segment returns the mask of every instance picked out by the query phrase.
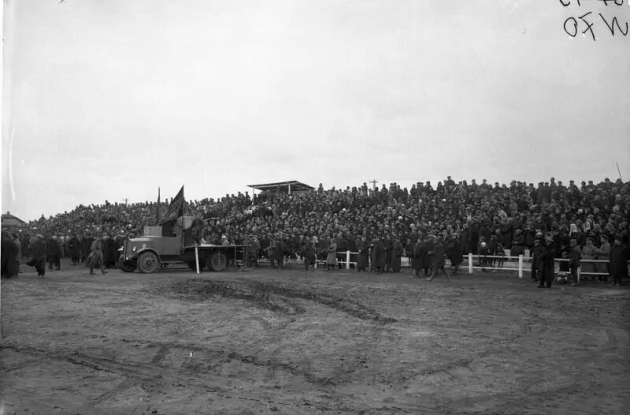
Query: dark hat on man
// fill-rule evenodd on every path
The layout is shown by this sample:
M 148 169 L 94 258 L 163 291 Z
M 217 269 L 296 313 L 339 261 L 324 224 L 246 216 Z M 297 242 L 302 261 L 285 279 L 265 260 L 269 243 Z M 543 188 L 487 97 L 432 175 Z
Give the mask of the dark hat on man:
M 616 235 L 615 236 L 615 240 L 617 240 L 621 242 L 623 241 L 622 235 L 618 234 Z

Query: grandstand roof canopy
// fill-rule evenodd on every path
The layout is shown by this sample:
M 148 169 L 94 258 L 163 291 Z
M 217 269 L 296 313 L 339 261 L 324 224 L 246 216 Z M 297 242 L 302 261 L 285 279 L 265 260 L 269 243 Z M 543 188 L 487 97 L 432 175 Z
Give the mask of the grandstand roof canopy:
M 303 192 L 307 191 L 314 190 L 314 187 L 308 185 L 294 180 L 290 181 L 271 183 L 266 184 L 250 185 L 247 186 L 256 190 L 263 191 L 276 191 L 282 193 Z

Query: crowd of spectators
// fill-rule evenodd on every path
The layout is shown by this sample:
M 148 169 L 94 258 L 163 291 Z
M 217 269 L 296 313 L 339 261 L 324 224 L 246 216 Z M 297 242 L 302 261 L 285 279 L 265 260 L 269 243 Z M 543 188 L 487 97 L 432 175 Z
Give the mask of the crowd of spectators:
M 247 194 L 227 195 L 223 198 L 186 202 L 185 214 L 203 220 L 201 235 L 203 242 L 214 243 L 250 244 L 256 246 L 256 257 L 264 256 L 279 243 L 284 247 L 283 252 L 290 256 L 298 256 L 306 240 L 317 239 L 316 250 L 324 256 L 331 241 L 336 243 L 338 251 L 357 251 L 357 243 L 364 237 L 370 242 L 377 238 L 383 241 L 388 249 L 400 242 L 406 255 L 411 256 L 411 247 L 419 237 L 429 234 L 439 235 L 447 241 L 460 237 L 464 254 L 477 254 L 482 245 L 508 250 L 517 255 L 532 249 L 536 237 L 551 238 L 558 258 L 571 250 L 570 240 L 574 238 L 587 257 L 595 259 L 607 257 L 606 242 L 621 236 L 624 245 L 628 247 L 630 212 L 630 182 L 605 180 L 601 182 L 564 183 L 552 179 L 537 184 L 514 181 L 508 184 L 467 181 L 456 182 L 450 177 L 436 184 L 418 182 L 407 189 L 395 183 L 371 190 L 365 183 L 358 187 L 325 190 L 321 184 L 317 190 L 293 194 L 266 192 L 251 197 Z M 70 240 L 76 238 L 80 243 L 91 238 L 107 236 L 119 245 L 124 238 L 141 235 L 145 225 L 155 225 L 157 213 L 157 203 L 121 204 L 107 202 L 103 205 L 79 206 L 74 210 L 28 223 L 20 237 L 23 256 L 32 236 L 37 233 L 50 240 L 54 238 L 65 251 L 59 254 L 68 255 Z

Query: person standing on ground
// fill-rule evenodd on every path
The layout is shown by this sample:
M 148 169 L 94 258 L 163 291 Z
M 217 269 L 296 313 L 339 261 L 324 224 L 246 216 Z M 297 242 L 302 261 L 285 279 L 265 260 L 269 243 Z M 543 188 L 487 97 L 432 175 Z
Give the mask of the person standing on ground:
M 376 237 L 373 242 L 372 263 L 373 273 L 379 274 L 379 275 L 383 274 L 385 266 L 385 250 L 384 246 L 379 237 Z
M 103 255 L 102 251 L 103 243 L 101 237 L 97 237 L 93 242 L 91 246 L 91 252 L 89 256 L 87 265 L 90 269 L 90 275 L 94 275 L 94 268 L 99 268 L 104 276 L 107 273 L 104 268 L 103 261 Z
M 444 242 L 442 236 L 438 236 L 434 248 L 433 263 L 432 272 L 431 276 L 427 278 L 427 281 L 431 281 L 435 276 L 439 275 L 439 270 L 443 271 L 446 275 L 450 282 L 453 282 L 449 273 L 445 268 L 445 247 Z
M 552 237 L 548 237 L 546 240 L 546 244 L 544 252 L 542 255 L 541 259 L 543 267 L 543 270 L 540 281 L 539 288 L 551 288 L 551 286 L 555 271 L 555 260 L 556 252 L 554 248 L 554 241 Z
M 327 251 L 326 268 L 327 272 L 331 272 L 335 269 L 336 263 L 336 259 L 337 245 L 334 238 L 330 238 L 330 242 Z
M 542 263 L 541 259 L 544 252 L 544 247 L 541 246 L 541 242 L 539 238 L 535 238 L 533 242 L 531 267 L 531 277 L 532 281 L 537 282 L 542 278 Z
M 362 236 L 358 244 L 357 272 L 365 272 L 369 265 L 369 251 L 370 247 L 367 241 L 366 236 Z
M 402 257 L 404 250 L 403 246 L 398 237 L 395 237 L 395 240 L 393 246 L 392 252 L 391 269 L 393 273 L 400 273 L 402 266 Z
M 310 265 L 313 272 L 316 259 L 316 250 L 313 241 L 310 239 L 308 239 L 304 247 L 303 252 L 304 257 L 305 271 L 308 272 Z
M 582 247 L 581 258 L 584 260 L 594 260 L 596 255 L 596 249 L 593 244 L 592 238 L 588 237 L 586 240 L 586 246 Z M 592 273 L 596 272 L 596 268 L 595 263 L 591 262 L 583 262 L 581 265 L 581 269 L 583 274 L 587 274 L 589 279 L 595 279 Z
M 413 248 L 413 257 L 412 261 L 413 275 L 414 278 L 420 277 L 420 271 L 424 269 L 424 256 L 425 254 L 424 249 L 424 245 L 422 236 L 419 236 Z
M 608 237 L 605 235 L 601 235 L 601 244 L 599 248 L 600 249 L 596 249 L 597 260 L 604 261 L 608 260 L 609 256 L 610 249 L 611 249 Z M 608 273 L 608 264 L 604 263 L 605 262 L 601 262 L 596 264 L 598 274 L 599 273 Z M 608 282 L 608 275 L 603 276 L 601 274 L 598 279 Z
M 451 257 L 451 263 L 454 269 L 453 276 L 457 274 L 460 266 L 463 261 L 463 243 L 461 237 L 456 231 L 453 235 L 453 245 Z
M 47 251 L 47 245 L 45 241 L 43 236 L 38 234 L 34 238 L 32 244 L 32 254 L 33 258 L 28 264 L 35 267 L 39 277 L 42 278 L 45 276 L 46 269 Z
M 623 237 L 621 235 L 617 235 L 613 245 L 610 249 L 609 256 L 609 270 L 612 281 L 610 285 L 614 285 L 616 287 L 620 287 L 622 279 L 628 275 L 628 255 L 626 247 L 622 242 Z
M 581 257 L 581 250 L 577 243 L 577 239 L 571 239 L 570 242 L 569 264 L 572 281 L 571 286 L 576 286 L 579 284 L 578 275 L 578 270 L 582 264 L 580 263 Z
M 81 251 L 81 247 L 80 242 L 76 234 L 75 233 L 71 239 L 70 238 L 69 245 L 69 251 L 72 263 L 72 265 L 76 265 L 79 263 L 80 259 Z

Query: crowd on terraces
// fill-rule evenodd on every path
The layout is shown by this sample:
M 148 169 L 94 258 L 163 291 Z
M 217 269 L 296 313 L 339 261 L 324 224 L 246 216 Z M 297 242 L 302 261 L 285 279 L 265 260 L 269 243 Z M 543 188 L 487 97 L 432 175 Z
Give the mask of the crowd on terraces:
M 514 181 L 508 184 L 467 181 L 456 182 L 449 178 L 436 184 L 417 182 L 409 190 L 394 183 L 371 190 L 365 182 L 361 186 L 325 190 L 321 184 L 316 191 L 290 194 L 266 192 L 251 197 L 247 194 L 227 195 L 221 198 L 186 202 L 186 214 L 204 220 L 201 234 L 202 242 L 215 243 L 249 244 L 255 246 L 257 256 L 265 256 L 278 241 L 282 241 L 287 255 L 298 255 L 305 240 L 317 240 L 316 251 L 323 254 L 332 240 L 336 243 L 338 251 L 356 251 L 358 242 L 364 237 L 369 241 L 379 238 L 392 246 L 401 244 L 404 254 L 410 255 L 411 247 L 419 236 L 430 234 L 442 236 L 447 242 L 455 235 L 461 238 L 463 253 L 477 254 L 482 241 L 495 248 L 520 252 L 531 249 L 537 237 L 552 238 L 558 257 L 570 250 L 570 240 L 575 239 L 580 247 L 593 247 L 587 250 L 593 259 L 608 255 L 600 249 L 618 236 L 628 248 L 630 213 L 630 182 L 605 180 L 601 182 L 562 183 L 553 179 L 537 184 Z M 20 240 L 22 255 L 27 255 L 32 238 L 36 233 L 60 247 L 55 249 L 59 256 L 71 256 L 72 246 L 80 245 L 79 262 L 94 237 L 106 237 L 113 241 L 108 249 L 115 249 L 127 238 L 141 235 L 145 225 L 156 224 L 157 203 L 122 204 L 106 202 L 102 205 L 80 206 L 72 211 L 30 222 L 16 238 Z

